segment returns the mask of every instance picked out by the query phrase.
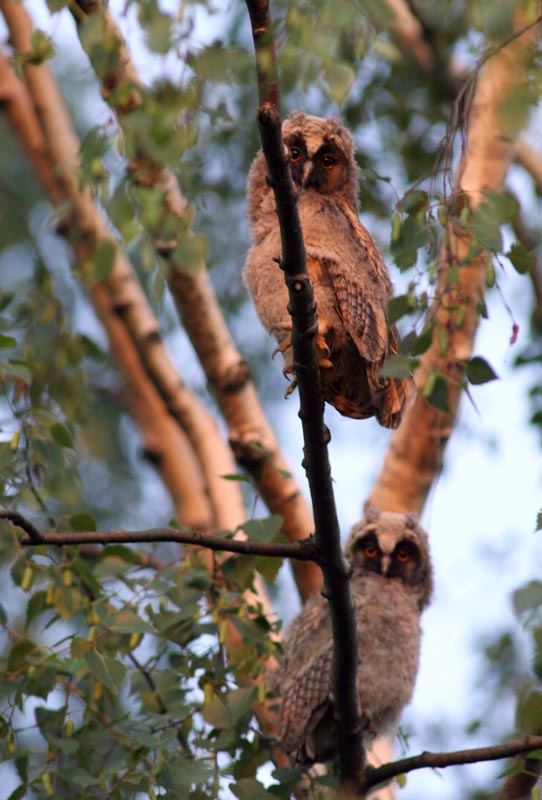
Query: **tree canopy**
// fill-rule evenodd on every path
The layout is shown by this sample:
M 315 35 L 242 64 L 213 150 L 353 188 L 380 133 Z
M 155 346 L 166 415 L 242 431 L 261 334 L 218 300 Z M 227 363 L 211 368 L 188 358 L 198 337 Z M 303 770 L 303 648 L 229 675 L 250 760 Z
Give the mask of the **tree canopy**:
M 489 435 L 479 398 L 491 400 L 499 383 L 519 383 L 526 438 L 539 441 L 542 422 L 540 214 L 542 159 L 536 148 L 540 125 L 540 8 L 530 2 L 337 2 L 157 3 L 105 4 L 100 0 L 27 2 L 0 0 L 3 42 L 0 52 L 0 323 L 1 438 L 0 771 L 10 798 L 287 798 L 297 789 L 302 770 L 288 764 L 273 733 L 277 702 L 265 682 L 265 667 L 280 657 L 281 614 L 292 617 L 292 602 L 284 602 L 284 558 L 302 602 L 326 582 L 336 613 L 348 618 L 348 578 L 339 555 L 339 530 L 369 501 L 381 509 L 422 513 L 440 475 L 461 398 L 480 415 L 456 442 L 456 464 L 470 461 L 472 439 Z M 383 367 L 388 375 L 414 375 L 418 394 L 391 438 L 371 422 L 342 420 L 327 408 L 322 419 L 311 338 L 299 328 L 299 357 L 315 377 L 284 402 L 285 384 L 239 277 L 248 247 L 244 185 L 251 161 L 262 144 L 277 191 L 286 273 L 303 255 L 291 214 L 281 216 L 281 203 L 295 207 L 281 146 L 279 117 L 298 107 L 318 115 L 340 114 L 354 135 L 362 178 L 361 213 L 391 266 L 396 290 L 387 317 L 402 330 L 401 351 Z M 488 709 L 472 706 L 461 743 L 439 730 L 440 717 L 424 730 L 424 749 L 438 751 L 366 771 L 346 680 L 343 709 L 353 712 L 337 766 L 310 778 L 311 797 L 331 786 L 360 797 L 375 785 L 420 768 L 515 756 L 501 780 L 461 784 L 464 797 L 535 798 L 542 761 L 542 586 L 538 566 L 513 583 L 514 626 L 491 630 L 480 645 Z M 542 525 L 542 509 L 521 509 L 513 550 L 531 552 L 525 538 Z M 460 483 L 453 505 L 468 519 L 473 488 Z M 354 502 L 337 480 L 337 516 L 330 478 L 347 473 L 354 488 Z M 473 587 L 472 608 L 498 602 Z M 498 336 L 508 364 L 495 364 L 491 344 Z M 509 479 L 526 481 L 520 452 Z M 504 721 L 489 707 L 497 703 L 513 709 Z M 345 632 L 334 643 L 345 654 L 352 643 Z M 445 617 L 430 629 L 447 637 Z M 507 437 L 511 424 L 503 418 L 497 436 Z M 300 320 L 310 304 L 310 295 L 300 298 Z M 461 579 L 461 565 L 442 584 Z

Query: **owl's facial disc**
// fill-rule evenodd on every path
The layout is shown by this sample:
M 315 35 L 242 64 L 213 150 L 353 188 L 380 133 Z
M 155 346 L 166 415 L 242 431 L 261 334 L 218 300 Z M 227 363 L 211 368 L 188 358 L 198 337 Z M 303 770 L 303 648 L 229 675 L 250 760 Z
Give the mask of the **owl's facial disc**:
M 300 187 L 303 183 L 305 167 L 307 163 L 307 151 L 304 139 L 299 131 L 285 138 L 285 143 L 289 154 L 290 166 L 293 182 Z
M 313 189 L 324 194 L 330 194 L 341 189 L 348 179 L 347 166 L 343 152 L 339 148 L 333 141 L 328 141 L 319 147 L 313 155 L 309 153 L 311 169 L 305 171 L 304 189 Z
M 352 556 L 355 569 L 364 569 L 372 572 L 381 573 L 382 569 L 382 552 L 379 545 L 374 527 L 368 526 L 365 530 L 365 534 L 356 541 L 353 549 Z

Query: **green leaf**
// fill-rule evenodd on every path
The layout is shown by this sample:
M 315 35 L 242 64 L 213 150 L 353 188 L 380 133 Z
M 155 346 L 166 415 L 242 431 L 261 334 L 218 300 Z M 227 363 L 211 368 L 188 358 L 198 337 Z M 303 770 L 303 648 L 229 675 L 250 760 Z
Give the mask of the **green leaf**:
M 96 247 L 92 256 L 92 275 L 96 281 L 102 281 L 107 280 L 110 276 L 116 253 L 116 245 L 113 241 L 105 239 L 99 242 Z
M 104 655 L 95 650 L 90 650 L 85 653 L 85 659 L 94 677 L 98 680 L 112 692 L 117 695 L 121 685 L 126 675 L 127 671 L 126 666 L 119 661 Z
M 388 377 L 405 378 L 410 376 L 412 363 L 410 358 L 405 355 L 398 354 L 394 354 L 389 356 L 382 368 L 379 371 L 379 375 L 383 377 Z
M 120 544 L 108 544 L 103 548 L 101 555 L 101 560 L 118 559 L 129 564 L 137 564 L 140 562 L 140 558 L 137 553 L 127 546 Z
M 519 210 L 519 206 L 517 200 L 511 195 L 495 193 L 484 189 L 483 194 L 487 198 L 488 204 L 492 210 L 492 216 L 500 223 L 510 222 L 516 218 Z
M 222 696 L 215 693 L 208 703 L 202 709 L 201 713 L 204 720 L 210 725 L 218 729 L 227 729 L 233 726 L 229 710 Z
M 204 236 L 187 231 L 182 237 L 170 257 L 171 263 L 179 270 L 192 273 L 202 266 L 207 254 L 207 241 Z
M 419 221 L 416 216 L 410 215 L 399 225 L 399 233 L 397 236 L 392 222 L 392 232 L 391 249 L 395 262 L 401 271 L 406 270 L 415 265 L 417 260 L 417 250 L 426 245 L 428 232 L 424 222 Z
M 432 344 L 433 338 L 433 327 L 429 324 L 418 337 L 417 336 L 411 348 L 411 352 L 413 356 L 419 356 L 426 352 Z
M 35 718 L 41 733 L 46 738 L 52 735 L 60 738 L 66 715 L 67 707 L 66 705 L 57 709 L 51 710 L 44 707 L 37 707 L 35 710 Z
M 403 317 L 416 311 L 412 296 L 408 294 L 404 294 L 392 298 L 389 302 L 387 311 L 388 323 L 390 326 L 394 324 Z
M 70 434 L 66 427 L 58 422 L 50 426 L 49 430 L 52 438 L 55 443 L 61 446 L 73 449 L 73 442 Z
M 0 333 L 0 349 L 12 348 L 17 346 L 17 340 L 13 337 L 4 335 Z
M 157 53 L 166 54 L 169 50 L 171 46 L 172 19 L 167 14 L 160 13 L 156 7 L 152 19 L 145 25 L 146 33 L 146 41 L 150 50 Z
M 481 357 L 475 356 L 466 363 L 466 377 L 469 382 L 474 385 L 479 385 L 498 379 L 498 375 L 494 371 L 487 361 Z
M 247 714 L 251 713 L 252 706 L 257 696 L 257 691 L 256 687 L 233 689 L 227 694 L 226 699 L 227 704 L 231 719 L 233 724 L 238 724 Z
M 28 771 L 29 757 L 26 753 L 19 756 L 15 759 L 15 763 L 18 775 L 22 781 L 26 783 L 28 779 Z
M 51 58 L 54 56 L 54 50 L 51 42 L 51 38 L 42 31 L 38 29 L 33 29 L 31 36 L 31 51 L 25 55 L 25 61 L 30 64 L 34 65 L 38 65 Z
M 221 730 L 226 730 L 236 726 L 248 715 L 252 713 L 252 705 L 257 696 L 257 689 L 253 687 L 232 690 L 225 695 L 214 694 L 209 701 L 203 708 L 201 712 L 204 720 L 215 728 Z
M 32 595 L 27 605 L 26 612 L 26 626 L 28 626 L 32 620 L 46 609 L 46 593 L 43 591 L 38 591 Z
M 14 672 L 27 665 L 30 654 L 39 654 L 39 647 L 31 640 L 23 638 L 18 640 L 13 646 L 8 659 L 7 668 L 7 672 Z
M 438 409 L 443 411 L 449 413 L 448 396 L 448 385 L 445 377 L 440 373 L 436 372 L 432 372 L 428 377 L 422 393 L 429 403 Z
M 542 692 L 534 690 L 519 698 L 516 714 L 516 722 L 519 729 L 526 734 L 533 734 L 538 735 L 542 734 Z
M 324 70 L 323 77 L 329 95 L 333 101 L 340 105 L 344 103 L 350 93 L 355 77 L 355 72 L 349 65 L 345 64 L 333 63 L 331 66 Z
M 522 243 L 515 243 L 505 255 L 507 256 L 518 273 L 525 274 L 529 272 L 534 268 L 536 261 L 535 254 L 531 251 Z
M 277 796 L 272 794 L 255 778 L 243 778 L 229 785 L 229 788 L 238 800 L 270 800 L 270 797 Z
M 512 594 L 514 610 L 517 616 L 537 610 L 542 607 L 542 582 L 534 580 L 517 590 Z
M 6 800 L 22 800 L 27 797 L 27 790 L 28 788 L 26 782 L 15 789 L 9 796 Z
M 494 207 L 486 203 L 481 203 L 472 214 L 468 223 L 465 223 L 465 227 L 470 228 L 474 237 L 485 247 L 494 252 L 500 252 L 502 249 L 502 239 L 499 220 L 495 215 Z
M 36 669 L 25 683 L 25 691 L 28 696 L 32 695 L 46 700 L 51 691 L 53 690 L 57 682 L 57 669 L 52 666 L 46 666 L 36 665 Z
M 69 522 L 71 529 L 78 532 L 87 531 L 97 531 L 96 523 L 92 514 L 85 512 L 80 512 L 70 517 Z
M 96 606 L 96 612 L 102 625 L 109 630 L 120 633 L 152 633 L 156 631 L 144 618 L 133 609 L 126 606 L 117 611 L 100 604 Z
M 426 191 L 420 190 L 411 190 L 406 193 L 402 201 L 403 210 L 408 214 L 414 214 L 426 208 L 428 203 L 428 195 Z
M 242 554 L 244 555 L 235 555 L 228 558 L 222 563 L 222 569 L 225 576 L 241 591 L 245 591 L 251 587 L 254 579 L 254 575 L 257 560 L 255 556 Z
M 282 566 L 283 562 L 283 558 L 271 557 L 263 557 L 257 557 L 255 563 L 255 569 L 269 584 L 273 585 Z
M 210 778 L 213 774 L 214 766 L 210 764 L 203 758 L 199 758 L 195 759 L 182 756 L 176 759 L 169 759 L 166 766 L 161 769 L 158 775 L 158 779 L 168 793 L 167 798 L 179 798 L 179 800 L 186 800 L 189 796 L 189 792 L 193 785 L 204 782 Z
M 284 541 L 284 536 L 280 536 L 283 523 L 283 518 L 279 515 L 274 514 L 264 519 L 253 519 L 246 522 L 238 527 L 245 532 L 249 540 L 264 542 L 270 542 L 275 541 L 279 538 Z

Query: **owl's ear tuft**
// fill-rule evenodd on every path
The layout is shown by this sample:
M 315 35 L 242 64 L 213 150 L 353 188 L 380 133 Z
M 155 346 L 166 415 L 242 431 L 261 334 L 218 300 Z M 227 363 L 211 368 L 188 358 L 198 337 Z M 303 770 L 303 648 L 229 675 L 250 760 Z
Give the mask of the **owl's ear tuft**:
M 364 513 L 365 519 L 367 523 L 373 523 L 377 521 L 381 513 L 379 509 L 375 506 L 368 502 L 364 505 Z
M 406 520 L 406 526 L 414 530 L 418 528 L 419 521 L 419 517 L 417 513 L 412 511 L 405 514 Z

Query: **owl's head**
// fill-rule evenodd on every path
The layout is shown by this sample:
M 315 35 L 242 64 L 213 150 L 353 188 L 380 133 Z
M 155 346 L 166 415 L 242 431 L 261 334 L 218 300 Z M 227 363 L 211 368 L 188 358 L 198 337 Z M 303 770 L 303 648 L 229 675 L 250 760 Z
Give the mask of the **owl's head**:
M 316 198 L 331 196 L 345 201 L 357 215 L 358 209 L 358 169 L 354 159 L 355 145 L 351 135 L 337 117 L 327 119 L 309 115 L 302 111 L 295 111 L 283 122 L 282 131 L 286 151 L 289 157 L 292 177 L 299 194 Z M 248 202 L 248 217 L 255 243 L 277 227 L 273 192 L 266 180 L 267 167 L 264 155 L 260 150 L 252 165 L 247 180 Z
M 429 603 L 433 587 L 433 575 L 427 533 L 419 526 L 415 515 L 393 512 L 381 512 L 369 505 L 365 510 L 365 518 L 355 525 L 345 545 L 345 554 L 352 561 L 354 573 L 376 573 L 388 579 L 400 580 L 412 589 L 417 598 L 419 610 L 423 610 Z
M 299 191 L 312 191 L 325 195 L 333 194 L 339 192 L 357 209 L 358 184 L 358 169 L 354 159 L 355 145 L 352 136 L 337 117 L 323 118 L 309 115 L 302 111 L 294 111 L 284 122 L 282 126 L 283 140 L 288 152 L 293 181 Z

